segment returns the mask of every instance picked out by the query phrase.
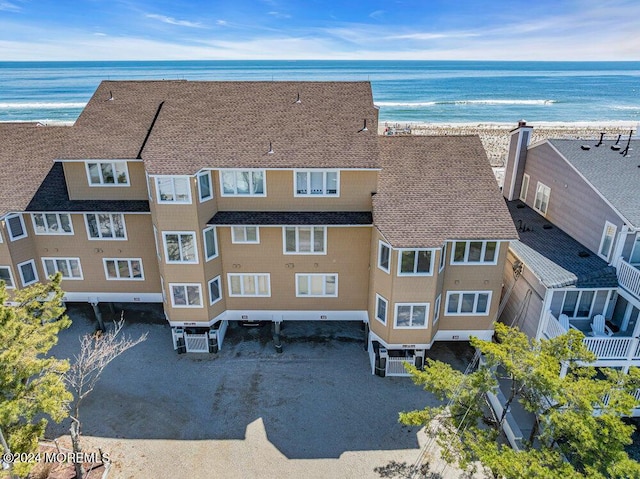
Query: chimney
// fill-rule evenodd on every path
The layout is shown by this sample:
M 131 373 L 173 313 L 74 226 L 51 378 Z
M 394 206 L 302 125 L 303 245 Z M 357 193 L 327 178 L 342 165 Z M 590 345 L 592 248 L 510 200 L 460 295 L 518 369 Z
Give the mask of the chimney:
M 530 140 L 533 127 L 527 125 L 525 120 L 520 120 L 517 127 L 510 134 L 510 140 L 507 161 L 505 167 L 505 176 L 503 188 L 503 196 L 508 200 L 519 198 L 525 166 L 527 153 L 527 148 Z

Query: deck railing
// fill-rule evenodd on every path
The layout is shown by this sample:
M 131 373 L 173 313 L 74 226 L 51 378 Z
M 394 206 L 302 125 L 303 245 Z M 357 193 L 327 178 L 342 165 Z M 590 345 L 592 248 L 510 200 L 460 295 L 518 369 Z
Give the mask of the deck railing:
M 623 287 L 637 297 L 640 297 L 640 269 L 621 259 L 616 269 L 618 282 Z
M 207 333 L 197 334 L 191 334 L 185 333 L 185 343 L 187 352 L 209 352 L 208 335 Z
M 410 356 L 408 357 L 388 357 L 386 365 L 386 376 L 409 376 L 410 374 L 405 370 L 404 363 L 407 362 L 410 364 L 415 364 L 415 356 Z

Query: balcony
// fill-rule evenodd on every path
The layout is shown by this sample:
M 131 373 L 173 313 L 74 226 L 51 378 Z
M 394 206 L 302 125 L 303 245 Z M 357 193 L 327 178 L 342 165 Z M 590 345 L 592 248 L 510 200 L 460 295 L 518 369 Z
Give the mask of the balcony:
M 628 333 L 621 333 L 611 336 L 603 336 L 593 337 L 585 330 L 588 326 L 582 321 L 579 323 L 582 327 L 571 326 L 582 331 L 585 335 L 584 343 L 588 349 L 596 355 L 597 359 L 594 365 L 598 366 L 617 366 L 640 365 L 640 340 L 634 337 L 625 335 Z M 554 315 L 549 310 L 544 319 L 545 323 L 542 330 L 543 336 L 549 339 L 556 337 L 567 332 Z
M 620 286 L 638 298 L 640 298 L 640 269 L 621 259 L 616 269 L 617 278 Z

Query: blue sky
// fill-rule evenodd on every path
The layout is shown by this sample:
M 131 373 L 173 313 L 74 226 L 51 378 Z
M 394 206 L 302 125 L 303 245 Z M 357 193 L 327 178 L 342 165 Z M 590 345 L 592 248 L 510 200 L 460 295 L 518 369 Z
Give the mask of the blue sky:
M 155 0 L 0 0 L 0 60 L 145 60 L 207 59 L 290 59 L 541 60 L 640 60 L 640 0 L 391 0 L 382 1 L 284 0 L 178 1 Z

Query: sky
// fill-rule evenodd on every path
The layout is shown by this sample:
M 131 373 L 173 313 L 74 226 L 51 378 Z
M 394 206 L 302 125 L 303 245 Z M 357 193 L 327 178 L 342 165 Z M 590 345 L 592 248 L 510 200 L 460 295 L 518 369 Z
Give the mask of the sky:
M 0 61 L 79 60 L 246 60 L 250 59 L 443 60 L 640 60 L 640 0 L 635 0 L 357 0 L 194 0 L 181 2 L 165 0 L 0 0 Z

